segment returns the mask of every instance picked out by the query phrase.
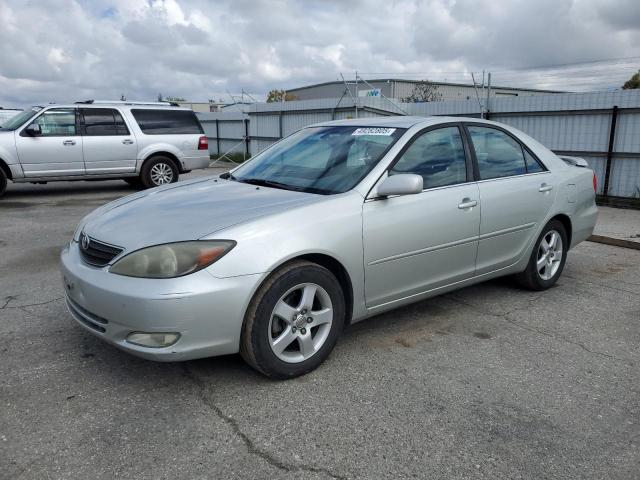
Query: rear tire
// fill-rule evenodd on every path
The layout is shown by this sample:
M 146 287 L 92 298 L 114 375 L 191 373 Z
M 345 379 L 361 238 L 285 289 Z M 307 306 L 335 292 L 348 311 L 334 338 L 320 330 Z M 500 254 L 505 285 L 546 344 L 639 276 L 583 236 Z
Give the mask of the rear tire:
M 6 191 L 8 180 L 6 175 L 3 169 L 0 166 L 0 197 L 2 197 Z
M 146 188 L 151 188 L 176 182 L 179 176 L 179 171 L 172 159 L 164 156 L 155 156 L 144 163 L 142 168 L 140 177 L 143 184 Z
M 240 344 L 240 353 L 247 363 L 262 374 L 275 379 L 288 379 L 303 375 L 316 368 L 330 355 L 342 330 L 345 317 L 345 306 L 344 295 L 338 281 L 330 271 L 319 265 L 305 261 L 295 261 L 274 272 L 257 291 L 246 312 Z
M 546 290 L 554 285 L 562 273 L 566 260 L 568 248 L 568 236 L 564 226 L 560 221 L 555 220 L 551 220 L 543 229 L 537 240 L 531 255 L 529 262 L 525 271 L 515 276 L 516 281 L 525 288 L 537 291 Z

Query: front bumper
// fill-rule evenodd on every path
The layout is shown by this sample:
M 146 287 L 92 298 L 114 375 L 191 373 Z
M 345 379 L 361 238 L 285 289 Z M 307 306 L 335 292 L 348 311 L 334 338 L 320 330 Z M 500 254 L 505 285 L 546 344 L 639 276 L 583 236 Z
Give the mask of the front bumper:
M 142 358 L 160 361 L 178 361 L 234 353 L 238 351 L 244 313 L 253 294 L 265 276 L 261 274 L 233 277 L 221 279 L 214 277 L 205 269 L 190 275 L 174 279 L 146 279 L 127 277 L 109 273 L 106 268 L 91 267 L 82 261 L 77 243 L 73 242 L 61 252 L 61 268 L 68 309 L 75 320 L 88 331 L 117 347 Z M 180 332 L 181 338 L 171 347 L 151 348 L 127 343 L 126 338 L 131 332 Z
M 208 168 L 211 161 L 208 151 L 206 153 L 200 156 L 190 157 L 182 157 L 180 160 L 182 167 L 183 171 L 189 171 L 199 169 L 203 169 Z

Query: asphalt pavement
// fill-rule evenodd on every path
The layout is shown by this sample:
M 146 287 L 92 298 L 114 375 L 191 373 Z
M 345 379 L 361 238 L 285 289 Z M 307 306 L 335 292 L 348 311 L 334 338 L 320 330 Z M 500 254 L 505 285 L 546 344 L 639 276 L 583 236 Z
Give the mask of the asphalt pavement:
M 82 216 L 108 201 L 135 191 L 121 181 L 11 185 L 0 203 L 0 479 L 384 479 L 418 478 L 441 479 L 638 479 L 640 465 L 640 251 L 587 242 L 570 251 L 564 274 L 555 287 L 543 293 L 518 289 L 508 278 L 481 284 L 375 317 L 348 328 L 328 361 L 309 375 L 286 382 L 271 381 L 252 371 L 237 355 L 173 364 L 155 363 L 138 359 L 109 346 L 77 326 L 65 310 L 57 256 Z M 192 173 L 184 179 L 213 172 Z

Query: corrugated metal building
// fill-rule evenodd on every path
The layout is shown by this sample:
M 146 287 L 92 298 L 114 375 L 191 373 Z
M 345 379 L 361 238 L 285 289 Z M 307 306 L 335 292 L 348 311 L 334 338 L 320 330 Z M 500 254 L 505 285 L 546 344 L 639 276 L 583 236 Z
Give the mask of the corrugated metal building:
M 357 85 L 358 95 L 356 95 L 356 82 L 347 82 L 352 96 L 381 96 L 374 90 L 378 90 L 382 95 L 394 99 L 401 99 L 410 95 L 419 81 L 402 79 L 374 79 L 376 80 L 359 81 Z M 333 81 L 287 90 L 287 94 L 293 95 L 298 100 L 304 100 L 330 98 L 341 98 L 344 94 L 349 95 L 346 84 L 341 81 Z M 476 98 L 476 91 L 473 85 L 441 82 L 431 82 L 442 96 L 441 101 L 456 100 L 470 100 Z M 492 86 L 490 92 L 491 98 L 516 97 L 539 95 L 545 95 L 562 92 L 548 90 L 526 89 L 508 87 Z M 482 91 L 479 87 L 477 92 L 482 98 L 486 98 L 487 90 Z

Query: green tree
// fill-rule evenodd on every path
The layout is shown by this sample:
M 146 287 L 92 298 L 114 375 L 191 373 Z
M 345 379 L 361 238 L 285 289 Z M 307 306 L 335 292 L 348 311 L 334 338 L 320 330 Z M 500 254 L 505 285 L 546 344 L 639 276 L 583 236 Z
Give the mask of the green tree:
M 280 89 L 272 89 L 267 95 L 266 103 L 268 103 L 297 100 L 297 97 L 295 95 L 288 93 L 284 90 Z
M 442 95 L 439 91 L 439 87 L 433 83 L 427 80 L 423 80 L 415 84 L 412 92 L 408 97 L 401 98 L 401 102 L 410 103 L 442 101 Z
M 626 81 L 622 87 L 624 89 L 636 89 L 640 88 L 640 69 L 639 71 L 632 75 L 630 79 Z

